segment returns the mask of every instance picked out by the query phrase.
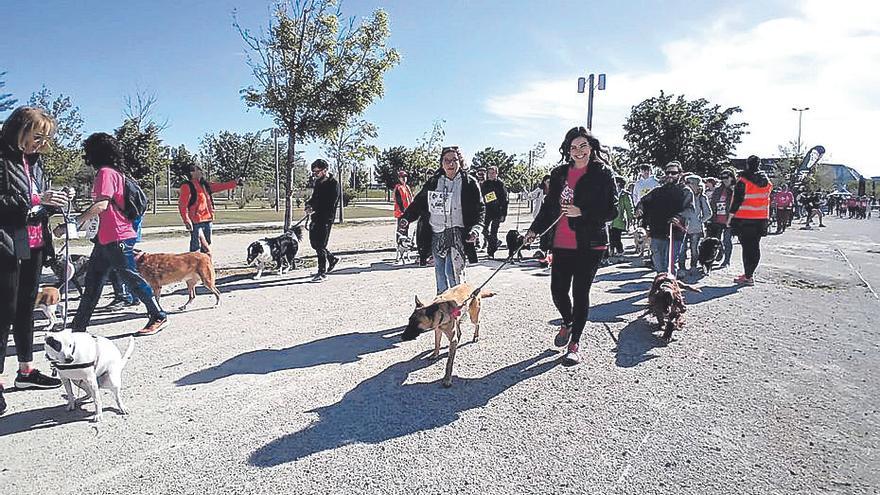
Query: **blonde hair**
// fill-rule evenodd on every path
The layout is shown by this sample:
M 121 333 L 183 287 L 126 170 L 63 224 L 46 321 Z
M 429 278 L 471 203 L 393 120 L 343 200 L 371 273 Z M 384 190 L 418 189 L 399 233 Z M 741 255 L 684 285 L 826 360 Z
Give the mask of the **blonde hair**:
M 22 106 L 15 109 L 3 124 L 1 139 L 5 142 L 17 147 L 18 150 L 23 150 L 26 138 L 36 132 L 41 132 L 50 138 L 54 133 L 56 128 L 56 122 L 46 111 L 38 107 L 26 106 Z

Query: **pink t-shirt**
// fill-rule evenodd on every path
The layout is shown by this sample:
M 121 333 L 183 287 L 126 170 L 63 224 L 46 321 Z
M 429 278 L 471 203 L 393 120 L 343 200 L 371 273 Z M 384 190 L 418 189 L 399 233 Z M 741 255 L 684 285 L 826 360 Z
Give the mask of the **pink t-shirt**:
M 120 211 L 124 206 L 124 176 L 119 172 L 109 167 L 104 167 L 99 169 L 95 178 L 92 193 L 93 199 L 107 198 L 111 200 L 109 205 L 99 216 L 98 243 L 103 245 L 135 238 L 137 235 L 130 220 Z
M 577 242 L 575 233 L 570 227 L 568 221 L 568 217 L 563 217 L 559 222 L 556 229 L 554 238 L 553 247 L 564 249 L 577 249 Z M 566 181 L 561 192 L 559 201 L 561 206 L 572 204 L 574 193 L 574 189 L 578 181 L 587 172 L 587 167 L 579 169 L 570 166 Z
M 42 248 L 44 244 L 42 229 L 42 225 L 28 225 L 27 227 L 29 246 L 32 249 Z M 30 187 L 31 205 L 34 206 L 41 204 L 41 200 L 36 187 L 34 180 L 31 176 L 29 168 L 29 164 L 26 157 L 23 156 L 24 171 L 30 182 Z

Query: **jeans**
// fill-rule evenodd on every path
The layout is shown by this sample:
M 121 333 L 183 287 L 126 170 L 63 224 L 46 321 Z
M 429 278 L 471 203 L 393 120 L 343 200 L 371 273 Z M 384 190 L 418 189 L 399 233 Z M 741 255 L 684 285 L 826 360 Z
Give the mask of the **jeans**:
M 145 304 L 148 313 L 151 319 L 163 319 L 167 316 L 158 306 L 154 298 L 154 292 L 138 272 L 134 257 L 133 248 L 136 238 L 103 245 L 96 243 L 91 254 L 88 270 L 85 281 L 85 289 L 71 326 L 74 331 L 85 331 L 90 321 L 93 312 L 107 278 L 114 269 L 134 295 Z
M 332 227 L 332 221 L 327 223 L 312 222 L 309 232 L 309 238 L 311 246 L 316 252 L 318 264 L 318 273 L 322 274 L 326 273 L 328 260 L 335 260 L 336 258 L 327 248 L 329 242 L 329 238 Z
M 691 256 L 690 267 L 692 269 L 696 267 L 699 255 L 699 243 L 703 236 L 703 233 L 694 233 L 688 234 L 682 239 L 682 245 L 677 260 L 679 269 L 685 269 L 685 264 L 689 250 Z
M 139 301 L 137 297 L 129 291 L 118 271 L 113 270 L 109 276 L 111 285 L 112 285 L 114 293 L 114 300 L 122 300 L 129 304 L 139 303 Z
M 733 239 L 731 239 L 730 231 L 730 227 L 722 223 L 711 223 L 706 226 L 706 235 L 721 240 L 722 253 L 724 254 L 724 261 L 721 262 L 722 265 L 730 265 L 730 257 L 733 253 Z
M 435 275 L 438 295 L 450 288 L 460 284 L 460 273 L 456 273 L 453 259 L 452 250 L 444 257 L 434 256 L 434 261 Z
M 0 256 L 0 373 L 3 372 L 7 348 L 8 336 L 11 327 L 19 363 L 33 362 L 33 315 L 42 267 L 42 248 L 31 250 L 29 259 L 19 260 L 13 257 Z
M 659 273 L 666 272 L 669 264 L 669 242 L 668 238 L 653 238 L 652 236 L 651 241 L 652 259 L 655 271 Z M 683 244 L 683 235 L 673 235 L 673 260 L 677 260 Z M 672 262 L 671 270 L 671 274 L 675 276 L 676 270 L 676 264 Z
M 201 223 L 194 223 L 191 233 L 189 251 L 193 252 L 201 250 L 201 246 L 198 233 L 203 232 L 208 244 L 211 244 L 211 232 L 212 226 L 211 222 L 203 222 Z
M 559 312 L 564 324 L 571 325 L 572 330 L 570 342 L 578 343 L 586 324 L 589 311 L 589 292 L 605 250 L 589 250 L 585 253 L 567 249 L 555 249 L 553 261 L 551 268 L 551 293 L 554 304 Z M 571 298 L 568 297 L 571 290 Z

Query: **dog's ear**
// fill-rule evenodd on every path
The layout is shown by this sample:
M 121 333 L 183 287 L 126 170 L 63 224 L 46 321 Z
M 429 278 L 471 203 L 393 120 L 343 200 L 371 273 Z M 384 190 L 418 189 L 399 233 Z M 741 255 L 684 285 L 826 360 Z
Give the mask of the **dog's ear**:
M 52 336 L 47 336 L 45 340 L 46 344 L 56 351 L 57 352 L 61 352 L 62 344 Z
M 424 307 L 424 305 L 420 300 L 416 294 L 415 299 L 415 306 L 417 309 L 423 307 Z

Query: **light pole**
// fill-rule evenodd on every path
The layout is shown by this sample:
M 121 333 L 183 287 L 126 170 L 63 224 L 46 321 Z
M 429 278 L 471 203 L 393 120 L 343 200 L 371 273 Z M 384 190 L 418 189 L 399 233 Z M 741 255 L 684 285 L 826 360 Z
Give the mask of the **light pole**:
M 799 159 L 800 158 L 801 150 L 801 143 L 802 121 L 802 116 L 804 111 L 810 110 L 810 107 L 799 108 L 793 107 L 792 110 L 798 112 L 799 115 L 798 120 L 798 128 L 797 147 L 797 151 L 796 153 Z
M 592 128 L 593 102 L 595 88 L 596 89 L 601 90 L 605 90 L 606 76 L 605 74 L 598 74 L 598 85 L 594 84 L 596 78 L 596 74 L 591 74 L 586 78 L 582 77 L 578 78 L 578 93 L 584 93 L 586 85 L 589 84 L 588 91 L 588 104 L 587 127 L 590 131 Z

